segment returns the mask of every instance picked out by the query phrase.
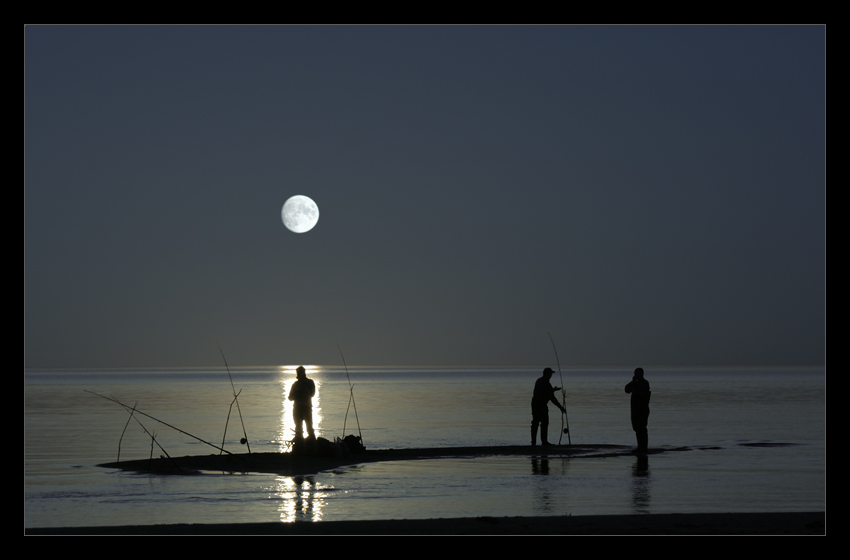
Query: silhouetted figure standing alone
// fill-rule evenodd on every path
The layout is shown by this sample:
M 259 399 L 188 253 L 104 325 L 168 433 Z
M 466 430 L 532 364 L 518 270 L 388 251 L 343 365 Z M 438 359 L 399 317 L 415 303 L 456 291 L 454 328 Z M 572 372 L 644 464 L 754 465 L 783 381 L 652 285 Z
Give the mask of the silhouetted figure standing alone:
M 642 368 L 635 368 L 634 375 L 632 381 L 625 386 L 625 392 L 631 394 L 631 421 L 633 429 L 636 434 L 638 452 L 646 452 L 648 447 L 648 434 L 647 427 L 649 412 L 649 403 L 651 394 L 649 382 L 644 379 L 644 372 Z
M 312 441 L 315 437 L 312 422 L 312 399 L 315 394 L 315 385 L 313 381 L 306 377 L 306 372 L 304 366 L 299 366 L 296 370 L 297 379 L 291 388 L 288 399 L 294 402 L 293 411 L 293 415 L 295 423 L 296 439 L 303 439 L 302 426 L 302 421 L 306 426 L 308 436 Z
M 554 371 L 548 367 L 543 370 L 543 375 L 536 380 L 532 401 L 531 445 L 536 445 L 537 427 L 540 426 L 541 445 L 548 446 L 548 426 L 549 422 L 548 411 L 548 404 L 551 400 L 562 412 L 566 412 L 564 408 L 557 400 L 555 396 L 555 391 L 559 390 L 559 387 L 552 387 L 549 381 Z

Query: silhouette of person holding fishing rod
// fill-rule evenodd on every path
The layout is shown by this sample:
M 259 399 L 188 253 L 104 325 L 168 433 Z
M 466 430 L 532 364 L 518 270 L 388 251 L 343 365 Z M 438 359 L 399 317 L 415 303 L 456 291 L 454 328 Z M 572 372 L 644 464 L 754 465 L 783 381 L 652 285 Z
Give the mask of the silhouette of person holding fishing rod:
M 551 445 L 548 441 L 548 427 L 549 423 L 548 404 L 551 400 L 562 412 L 566 412 L 564 407 L 560 404 L 555 396 L 555 392 L 561 387 L 552 387 L 549 381 L 554 373 L 552 369 L 547 367 L 543 371 L 543 375 L 536 381 L 533 394 L 532 401 L 531 445 L 535 447 L 536 443 L 538 425 L 540 427 L 541 445 L 546 446 Z
M 291 388 L 288 399 L 294 403 L 293 410 L 296 434 L 295 439 L 299 440 L 303 439 L 302 424 L 306 424 L 306 428 L 309 440 L 315 440 L 315 437 L 312 420 L 312 399 L 315 394 L 315 385 L 313 381 L 306 376 L 306 371 L 303 366 L 299 366 L 296 370 L 296 375 L 297 379 Z
M 644 379 L 644 370 L 639 367 L 634 370 L 633 380 L 625 386 L 625 392 L 631 394 L 631 421 L 633 429 L 636 433 L 637 445 L 637 452 L 644 453 L 648 450 L 648 433 L 647 428 L 649 412 L 649 403 L 651 394 L 649 382 Z

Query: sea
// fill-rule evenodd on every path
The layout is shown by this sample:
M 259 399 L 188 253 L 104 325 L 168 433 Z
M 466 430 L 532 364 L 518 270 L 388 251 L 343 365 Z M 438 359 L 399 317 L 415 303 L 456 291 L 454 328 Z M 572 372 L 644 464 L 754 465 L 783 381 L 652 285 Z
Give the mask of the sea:
M 568 458 L 537 456 L 478 456 L 368 463 L 298 477 L 258 473 L 205 472 L 191 476 L 135 473 L 97 466 L 109 462 L 151 457 L 220 454 L 219 446 L 231 452 L 286 452 L 295 432 L 288 392 L 295 379 L 295 365 L 259 367 L 25 370 L 24 528 L 171 524 L 175 523 L 300 522 L 477 517 L 687 513 L 826 511 L 825 367 L 644 367 L 652 392 L 648 430 L 650 454 L 644 457 L 628 454 Z M 316 385 L 314 420 L 317 435 L 331 441 L 348 434 L 360 435 L 367 449 L 529 445 L 531 393 L 544 366 L 347 367 L 303 364 Z M 631 380 L 631 369 L 618 367 L 566 367 L 553 375 L 552 384 L 564 388 L 567 418 L 550 404 L 549 440 L 560 444 L 635 446 L 625 385 Z M 123 404 L 136 410 L 132 418 Z

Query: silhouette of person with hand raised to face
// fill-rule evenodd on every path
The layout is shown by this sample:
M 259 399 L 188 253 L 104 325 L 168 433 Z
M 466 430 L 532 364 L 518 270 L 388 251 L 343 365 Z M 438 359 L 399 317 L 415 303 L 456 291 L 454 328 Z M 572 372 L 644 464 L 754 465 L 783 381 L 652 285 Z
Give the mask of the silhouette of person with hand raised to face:
M 644 453 L 648 450 L 648 433 L 647 428 L 649 412 L 649 403 L 651 394 L 649 382 L 644 379 L 644 370 L 640 367 L 635 369 L 632 381 L 625 386 L 625 392 L 631 394 L 631 421 L 633 429 L 636 434 L 637 444 L 637 451 Z

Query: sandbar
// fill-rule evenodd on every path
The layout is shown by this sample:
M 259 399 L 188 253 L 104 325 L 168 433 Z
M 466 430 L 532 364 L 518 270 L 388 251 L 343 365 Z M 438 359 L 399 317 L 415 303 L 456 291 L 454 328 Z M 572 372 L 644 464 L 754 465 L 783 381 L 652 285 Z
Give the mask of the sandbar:
M 285 453 L 260 453 L 220 454 L 174 457 L 163 457 L 106 463 L 97 466 L 104 468 L 153 473 L 190 475 L 206 471 L 237 473 L 241 472 L 268 473 L 288 476 L 313 474 L 345 466 L 382 461 L 398 461 L 458 457 L 523 456 L 531 458 L 583 458 L 634 455 L 634 450 L 628 446 L 608 444 L 588 445 L 515 446 L 416 448 L 367 450 L 363 452 L 339 457 L 326 457 Z M 646 454 L 654 454 L 692 449 L 688 447 L 668 447 L 650 448 Z

